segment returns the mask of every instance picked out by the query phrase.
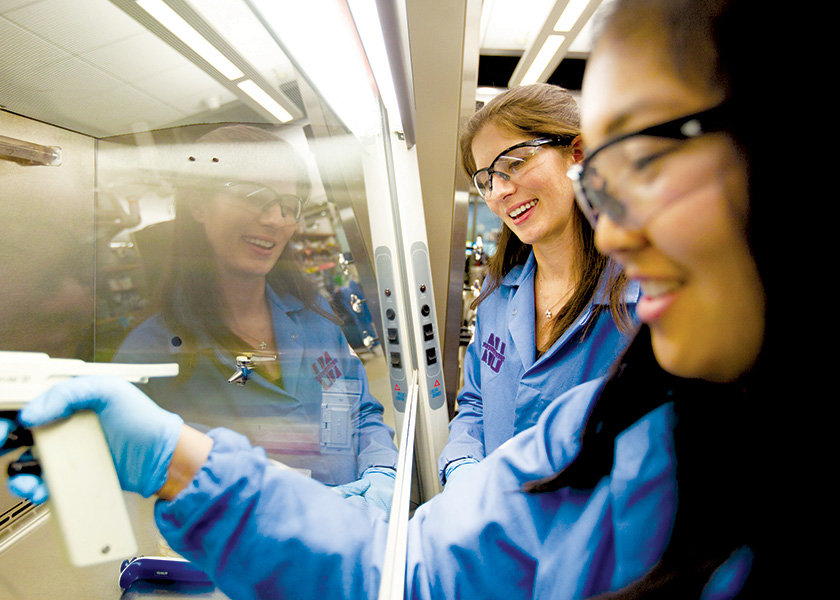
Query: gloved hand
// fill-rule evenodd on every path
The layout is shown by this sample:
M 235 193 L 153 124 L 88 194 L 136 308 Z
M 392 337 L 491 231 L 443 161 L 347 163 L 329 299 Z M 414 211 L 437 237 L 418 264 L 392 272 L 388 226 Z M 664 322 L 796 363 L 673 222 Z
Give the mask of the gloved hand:
M 453 461 L 446 466 L 445 471 L 445 481 L 444 490 L 448 489 L 456 481 L 462 477 L 479 462 L 472 458 L 464 458 Z
M 11 476 L 8 482 L 8 486 L 11 492 L 16 495 L 24 498 L 35 504 L 40 504 L 47 500 L 48 494 L 46 485 L 42 478 L 38 475 L 26 473 Z M 27 449 L 19 458 L 17 462 L 36 462 L 31 451 Z
M 0 418 L 0 457 L 9 450 L 3 450 L 2 448 L 6 441 L 9 433 L 15 429 L 15 424 L 8 419 L 4 418 Z
M 46 500 L 47 495 L 46 488 L 43 481 L 39 476 L 30 474 L 22 474 L 9 478 L 9 487 L 12 492 L 29 500 L 35 504 L 39 504 Z M 9 436 L 18 429 L 18 424 L 7 418 L 0 418 L 0 456 L 14 450 L 21 443 L 20 439 L 9 440 Z M 35 462 L 31 451 L 27 450 L 17 459 L 16 463 Z M 2 448 L 7 441 L 11 441 L 10 448 Z M 31 439 L 27 442 L 32 444 Z
M 98 414 L 113 458 L 121 487 L 125 490 L 139 493 L 145 497 L 151 496 L 161 488 L 167 479 L 167 470 L 180 435 L 183 421 L 180 417 L 161 408 L 133 385 L 119 378 L 92 376 L 74 378 L 57 384 L 25 405 L 19 416 L 20 422 L 27 427 L 37 427 L 84 409 L 92 410 Z M 28 498 L 29 494 L 15 491 L 23 486 L 22 492 L 30 489 L 37 494 L 40 486 L 19 479 L 29 475 L 15 476 L 10 486 L 14 492 Z
M 385 511 L 386 515 L 390 515 L 391 504 L 394 490 L 396 474 L 395 469 L 384 467 L 369 467 L 358 480 L 331 488 L 336 492 L 351 501 L 360 502 L 365 502 L 380 509 Z

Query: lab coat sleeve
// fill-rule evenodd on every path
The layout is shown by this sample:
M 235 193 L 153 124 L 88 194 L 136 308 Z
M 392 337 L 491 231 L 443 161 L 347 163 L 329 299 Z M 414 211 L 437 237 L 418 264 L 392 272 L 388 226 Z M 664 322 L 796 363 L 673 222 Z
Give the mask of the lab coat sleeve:
M 156 524 L 172 548 L 209 574 L 221 590 L 233 600 L 264 598 L 375 599 L 382 576 L 388 523 L 298 473 L 269 465 L 262 450 L 252 448 L 244 437 L 224 429 L 210 431 L 214 443 L 210 456 L 192 482 L 172 502 L 158 501 L 155 507 Z M 406 564 L 406 597 L 414 599 L 449 598 L 502 598 L 518 600 L 532 599 L 546 532 L 558 527 L 561 534 L 569 528 L 568 522 L 556 523 L 561 507 L 567 504 L 565 493 L 533 495 L 521 492 L 522 483 L 549 475 L 566 464 L 578 451 L 580 425 L 596 386 L 590 386 L 547 413 L 541 424 L 522 433 L 466 475 L 470 483 L 439 495 L 419 507 L 409 524 Z
M 482 398 L 480 349 L 481 339 L 480 326 L 481 320 L 480 313 L 476 320 L 474 336 L 467 349 L 464 360 L 464 384 L 457 397 L 458 413 L 450 423 L 450 432 L 447 444 L 442 451 L 438 462 L 439 478 L 445 484 L 445 469 L 448 464 L 463 458 L 483 459 L 485 455 L 484 446 L 483 403 Z
M 377 597 L 387 533 L 387 523 L 344 499 L 317 482 L 290 470 L 272 466 L 261 449 L 252 448 L 245 437 L 228 430 L 217 429 L 210 432 L 214 445 L 208 460 L 190 484 L 172 502 L 158 501 L 155 507 L 156 524 L 171 547 L 210 575 L 222 591 L 232 599 L 284 598 L 357 599 Z

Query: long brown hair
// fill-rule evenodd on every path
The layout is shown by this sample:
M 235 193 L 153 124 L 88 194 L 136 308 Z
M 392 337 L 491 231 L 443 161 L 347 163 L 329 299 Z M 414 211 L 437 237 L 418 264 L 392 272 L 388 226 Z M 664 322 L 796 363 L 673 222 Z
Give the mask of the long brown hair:
M 163 275 L 158 296 L 161 312 L 168 326 L 179 338 L 179 342 L 186 350 L 196 350 L 202 347 L 201 338 L 209 339 L 221 344 L 234 335 L 224 323 L 216 291 L 216 272 L 214 254 L 205 234 L 203 226 L 192 217 L 191 205 L 206 198 L 207 190 L 199 185 L 183 185 L 176 194 L 171 253 Z M 296 176 L 297 195 L 306 201 L 311 189 L 311 183 L 304 163 L 289 144 L 271 132 L 254 126 L 237 124 L 220 127 L 200 137 L 195 144 L 216 143 L 232 144 L 241 143 L 267 142 L 266 150 L 286 169 L 290 169 Z M 267 284 L 280 295 L 286 293 L 298 299 L 307 308 L 335 323 L 340 322 L 332 313 L 322 308 L 318 292 L 307 280 L 294 256 L 293 243 L 289 241 L 277 261 L 266 277 Z M 183 352 L 182 375 L 189 375 L 193 361 L 193 351 Z
M 548 84 L 533 84 L 512 88 L 496 96 L 478 111 L 464 126 L 460 139 L 462 167 L 470 177 L 477 170 L 471 142 L 484 126 L 491 124 L 513 134 L 531 137 L 580 135 L 580 113 L 576 102 L 569 91 L 561 87 Z M 552 320 L 551 346 L 565 332 L 588 307 L 597 291 L 602 277 L 606 279 L 609 292 L 610 310 L 617 325 L 624 331 L 630 331 L 631 321 L 624 300 L 626 280 L 618 267 L 595 249 L 593 229 L 575 203 L 572 219 L 577 252 L 573 262 L 575 271 L 575 287 L 573 295 Z M 525 264 L 531 252 L 531 246 L 522 242 L 503 222 L 495 253 L 489 258 L 480 295 L 474 301 L 471 307 L 475 308 L 501 285 L 502 278 L 516 266 Z M 558 146 L 558 152 L 572 152 L 569 147 Z

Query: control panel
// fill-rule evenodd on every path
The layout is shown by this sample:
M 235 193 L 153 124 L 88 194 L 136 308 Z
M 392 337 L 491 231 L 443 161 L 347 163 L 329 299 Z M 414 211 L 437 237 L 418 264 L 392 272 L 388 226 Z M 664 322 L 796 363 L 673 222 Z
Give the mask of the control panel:
M 406 397 L 408 390 L 408 383 L 406 373 L 407 345 L 407 337 L 400 329 L 400 315 L 399 295 L 396 291 L 395 285 L 393 257 L 389 248 L 383 246 L 376 248 L 374 258 L 379 290 L 379 299 L 383 317 L 383 327 L 385 334 L 385 354 L 388 365 L 394 409 L 401 413 L 405 413 Z
M 411 247 L 411 258 L 415 280 L 414 284 L 416 288 L 410 291 L 417 295 L 420 317 L 420 339 L 422 350 L 421 360 L 425 361 L 425 374 L 429 399 L 429 404 L 432 409 L 439 409 L 445 405 L 445 394 L 441 363 L 440 346 L 437 331 L 437 325 L 431 281 L 430 263 L 426 244 L 422 242 L 415 242 Z

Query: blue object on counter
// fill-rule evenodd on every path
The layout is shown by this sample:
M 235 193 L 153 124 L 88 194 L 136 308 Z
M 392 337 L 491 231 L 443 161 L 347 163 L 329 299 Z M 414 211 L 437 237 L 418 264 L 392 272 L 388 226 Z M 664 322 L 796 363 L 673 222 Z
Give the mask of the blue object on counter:
M 147 556 L 142 556 L 123 561 L 119 578 L 119 587 L 125 590 L 138 580 L 149 580 L 196 583 L 213 583 L 208 575 L 184 559 L 171 557 Z

